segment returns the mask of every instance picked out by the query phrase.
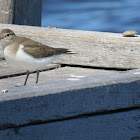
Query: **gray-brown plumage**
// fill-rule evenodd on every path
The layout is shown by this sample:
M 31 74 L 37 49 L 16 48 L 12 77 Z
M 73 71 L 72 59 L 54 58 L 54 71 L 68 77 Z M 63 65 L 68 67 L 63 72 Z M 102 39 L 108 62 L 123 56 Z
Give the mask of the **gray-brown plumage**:
M 14 35 L 13 42 L 11 42 L 15 44 L 14 46 L 18 48 L 20 43 L 22 45 L 24 46 L 23 50 L 27 53 L 35 58 L 40 58 L 47 57 L 59 54 L 62 54 L 70 52 L 68 49 L 62 48 L 53 48 L 46 45 L 40 43 L 31 39 L 24 37 L 20 37 L 16 36 L 14 32 L 12 30 L 8 29 L 3 29 L 5 30 L 2 30 L 1 34 L 3 34 L 3 36 L 0 36 L 0 37 L 2 40 L 5 36 L 10 35 Z M 7 34 L 8 33 L 10 34 Z
M 12 30 L 8 29 L 5 29 L 1 31 L 0 36 L 0 42 L 2 45 L 5 57 L 8 62 L 14 64 L 12 65 L 20 66 L 26 70 L 27 74 L 27 76 L 24 84 L 25 86 L 29 75 L 29 71 L 32 70 L 37 71 L 37 75 L 36 84 L 38 81 L 39 73 L 39 69 L 45 67 L 44 65 L 46 65 L 50 63 L 56 59 L 56 58 L 62 54 L 72 54 L 68 49 L 64 48 L 53 48 L 49 46 L 45 45 L 31 39 L 24 37 L 20 37 L 16 36 L 14 32 Z
M 32 40 L 30 39 L 24 38 L 23 37 L 24 41 L 25 42 L 21 43 L 24 47 L 24 48 L 23 50 L 27 53 L 31 55 L 35 58 L 40 58 L 47 57 L 59 54 L 67 53 L 69 52 L 68 49 L 60 48 L 53 48 L 42 44 Z

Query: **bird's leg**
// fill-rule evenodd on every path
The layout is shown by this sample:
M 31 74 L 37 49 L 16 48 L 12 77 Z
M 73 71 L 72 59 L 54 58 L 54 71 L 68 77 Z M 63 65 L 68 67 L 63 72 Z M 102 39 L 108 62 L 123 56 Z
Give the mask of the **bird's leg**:
M 24 83 L 24 87 L 26 85 L 28 77 L 29 77 L 30 72 L 27 70 L 26 73 L 26 78 Z
M 38 83 L 39 75 L 39 70 L 36 71 L 37 76 L 36 81 L 36 85 Z

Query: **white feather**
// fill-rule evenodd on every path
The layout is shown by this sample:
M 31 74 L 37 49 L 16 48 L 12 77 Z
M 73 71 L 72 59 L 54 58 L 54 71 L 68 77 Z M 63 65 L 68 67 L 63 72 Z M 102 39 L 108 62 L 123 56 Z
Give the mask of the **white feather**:
M 25 47 L 21 44 L 20 45 L 18 51 L 17 51 L 15 56 L 9 55 L 9 52 L 6 50 L 4 51 L 6 59 L 9 63 L 16 67 L 23 68 L 21 69 L 32 71 L 39 70 L 45 68 L 47 64 L 48 64 L 52 63 L 55 59 L 59 57 L 61 55 L 56 55 L 49 57 L 39 58 L 35 58 L 28 54 L 24 52 L 23 48 Z

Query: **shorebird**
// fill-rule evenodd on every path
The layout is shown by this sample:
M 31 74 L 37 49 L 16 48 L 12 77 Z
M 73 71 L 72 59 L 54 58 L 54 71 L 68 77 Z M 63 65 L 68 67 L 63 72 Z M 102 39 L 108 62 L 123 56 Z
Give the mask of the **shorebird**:
M 36 71 L 37 76 L 36 81 L 37 84 L 38 82 L 39 74 L 39 70 L 45 68 L 47 64 L 53 63 L 52 62 L 63 54 L 72 54 L 68 49 L 64 48 L 53 48 L 49 46 L 45 45 L 33 40 L 28 38 L 22 37 L 17 36 L 12 30 L 8 29 L 3 29 L 0 34 L 0 43 L 1 43 L 5 59 L 11 65 L 15 67 L 18 67 L 26 71 L 26 78 L 24 83 L 24 87 L 26 85 L 29 75 L 31 71 Z

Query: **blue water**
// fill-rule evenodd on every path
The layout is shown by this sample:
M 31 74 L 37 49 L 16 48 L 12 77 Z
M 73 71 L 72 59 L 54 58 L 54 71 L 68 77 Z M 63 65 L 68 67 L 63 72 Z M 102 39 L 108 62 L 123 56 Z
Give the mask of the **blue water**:
M 120 33 L 126 30 L 136 30 L 139 34 L 140 32 L 140 0 L 43 0 L 42 22 L 42 26 L 45 27 L 50 26 L 54 26 L 59 28 L 70 29 L 84 30 L 95 31 L 116 32 Z

